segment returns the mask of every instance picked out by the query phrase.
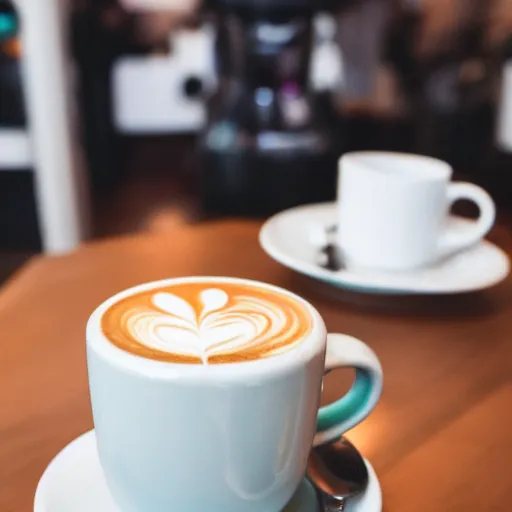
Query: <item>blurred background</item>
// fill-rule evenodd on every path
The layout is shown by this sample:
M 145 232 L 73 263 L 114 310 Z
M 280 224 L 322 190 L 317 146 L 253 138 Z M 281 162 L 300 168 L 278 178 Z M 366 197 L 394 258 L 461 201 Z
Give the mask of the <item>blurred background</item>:
M 346 151 L 372 149 L 412 152 L 444 158 L 454 166 L 458 177 L 487 187 L 505 215 L 512 205 L 512 0 L 259 0 L 180 0 L 171 8 L 133 9 L 115 0 L 75 0 L 62 6 L 68 54 L 67 69 L 77 133 L 83 151 L 92 239 L 147 230 L 163 232 L 175 223 L 202 222 L 227 215 L 262 218 L 291 206 L 336 198 L 336 159 Z M 13 2 L 0 0 L 0 281 L 5 279 L 32 255 L 44 250 L 37 185 L 38 161 L 32 149 L 32 135 L 23 62 L 26 57 L 23 20 Z M 48 115 L 47 129 L 51 134 L 54 120 Z M 46 45 L 43 29 L 40 44 Z

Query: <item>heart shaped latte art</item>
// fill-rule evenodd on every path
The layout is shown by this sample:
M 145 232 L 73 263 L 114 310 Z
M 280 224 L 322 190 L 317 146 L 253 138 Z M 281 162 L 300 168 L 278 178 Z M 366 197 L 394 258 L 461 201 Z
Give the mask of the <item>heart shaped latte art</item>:
M 125 317 L 126 327 L 132 337 L 140 344 L 154 351 L 182 356 L 197 357 L 205 365 L 212 356 L 236 354 L 243 352 L 260 353 L 268 357 L 290 348 L 290 342 L 298 341 L 302 338 L 300 320 L 296 311 L 292 308 L 261 296 L 241 295 L 230 296 L 223 290 L 216 288 L 211 288 L 200 291 L 197 303 L 193 304 L 181 297 L 169 292 L 157 292 L 151 298 L 151 307 L 132 309 Z

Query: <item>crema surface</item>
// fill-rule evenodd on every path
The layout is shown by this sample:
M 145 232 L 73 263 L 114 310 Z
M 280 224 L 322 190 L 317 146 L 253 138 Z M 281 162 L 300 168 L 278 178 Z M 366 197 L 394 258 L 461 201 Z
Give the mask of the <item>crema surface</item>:
M 251 361 L 272 357 L 293 349 L 300 344 L 311 330 L 312 320 L 310 312 L 302 303 L 283 293 L 252 285 L 208 281 L 204 282 L 183 283 L 141 292 L 120 300 L 109 308 L 102 317 L 102 330 L 108 340 L 120 349 L 145 358 L 167 362 L 189 364 L 215 364 Z

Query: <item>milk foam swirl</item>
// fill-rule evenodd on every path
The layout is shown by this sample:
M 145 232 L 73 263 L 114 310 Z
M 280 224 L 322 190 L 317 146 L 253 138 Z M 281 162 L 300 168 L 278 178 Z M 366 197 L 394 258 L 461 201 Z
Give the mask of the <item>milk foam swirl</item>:
M 177 295 L 169 292 L 157 292 L 151 298 L 152 307 L 137 307 L 129 310 L 123 315 L 126 331 L 140 344 L 155 351 L 184 356 L 196 356 L 204 365 L 213 356 L 254 350 L 268 358 L 290 348 L 290 342 L 301 341 L 301 323 L 297 312 L 292 308 L 264 298 L 250 295 L 241 295 L 229 296 L 223 289 L 211 288 L 200 291 L 196 307 Z

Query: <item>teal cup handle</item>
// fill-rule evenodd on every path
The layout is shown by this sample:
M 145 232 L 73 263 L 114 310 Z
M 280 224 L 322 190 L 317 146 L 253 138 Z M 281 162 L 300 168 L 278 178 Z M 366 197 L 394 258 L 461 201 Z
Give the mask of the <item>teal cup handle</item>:
M 327 344 L 325 372 L 340 368 L 353 368 L 357 373 L 352 387 L 345 396 L 333 403 L 321 408 L 318 413 L 317 430 L 314 440 L 314 446 L 335 440 L 362 421 L 373 411 L 381 395 L 383 383 L 383 374 L 381 365 L 376 355 L 366 344 L 352 337 L 339 334 L 329 334 L 327 338 Z

